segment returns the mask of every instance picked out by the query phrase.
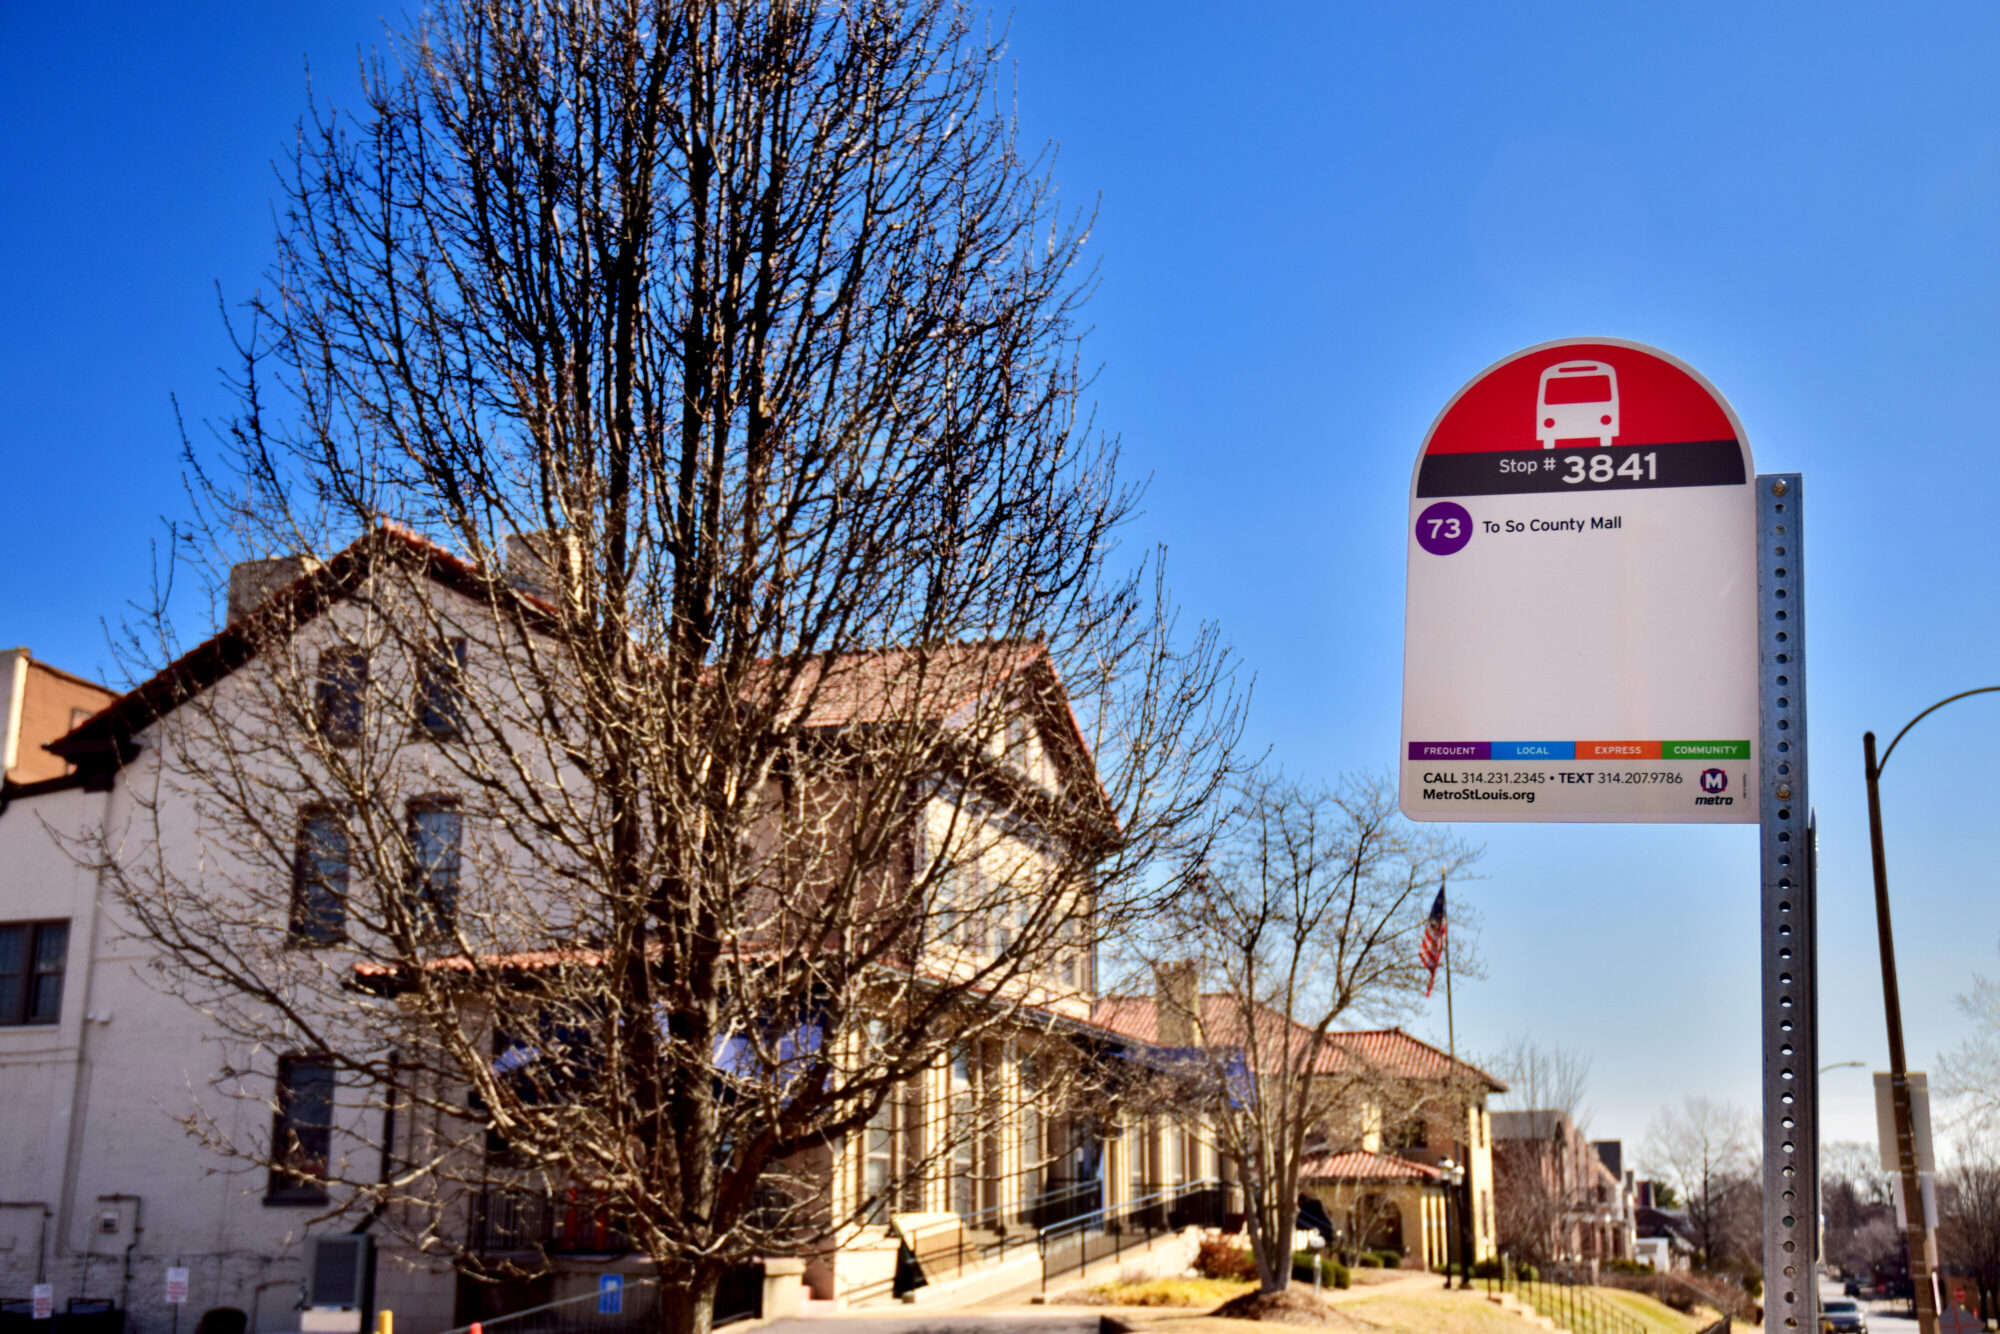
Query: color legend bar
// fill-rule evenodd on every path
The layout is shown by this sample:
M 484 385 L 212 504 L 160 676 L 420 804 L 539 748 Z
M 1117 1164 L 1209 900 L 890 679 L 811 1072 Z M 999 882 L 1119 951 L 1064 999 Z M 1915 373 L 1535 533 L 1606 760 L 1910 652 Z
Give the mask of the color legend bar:
M 1486 741 L 1408 742 L 1409 761 L 1478 761 L 1545 762 L 1669 760 L 1680 761 L 1748 761 L 1751 757 L 1751 742 L 1746 740 L 1684 740 Z

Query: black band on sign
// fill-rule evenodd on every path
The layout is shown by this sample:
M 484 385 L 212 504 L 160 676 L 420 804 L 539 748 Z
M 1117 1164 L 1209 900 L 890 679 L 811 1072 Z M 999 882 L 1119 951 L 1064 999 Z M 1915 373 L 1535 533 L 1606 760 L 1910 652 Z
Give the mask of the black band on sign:
M 1581 492 L 1747 484 L 1741 447 L 1737 440 L 1603 447 L 1588 445 L 1564 449 L 1426 455 L 1418 472 L 1418 498 L 1546 492 Z

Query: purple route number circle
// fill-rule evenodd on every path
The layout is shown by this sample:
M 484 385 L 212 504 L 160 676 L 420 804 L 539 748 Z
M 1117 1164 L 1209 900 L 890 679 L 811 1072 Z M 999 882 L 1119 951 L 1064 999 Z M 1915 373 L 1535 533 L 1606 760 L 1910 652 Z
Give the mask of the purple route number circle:
M 1429 506 L 1420 513 L 1416 522 L 1415 535 L 1420 546 L 1432 555 L 1447 556 L 1462 550 L 1471 539 L 1473 523 L 1468 511 L 1461 505 L 1448 501 L 1440 501 Z

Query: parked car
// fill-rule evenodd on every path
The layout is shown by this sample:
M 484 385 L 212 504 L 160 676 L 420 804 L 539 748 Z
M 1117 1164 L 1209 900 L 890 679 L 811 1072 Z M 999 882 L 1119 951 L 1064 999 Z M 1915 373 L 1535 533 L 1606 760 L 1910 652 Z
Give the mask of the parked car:
M 1866 1317 L 1856 1301 L 1848 1300 L 1830 1300 L 1824 1303 L 1821 1311 L 1820 1326 L 1822 1334 L 1866 1334 L 1867 1327 Z

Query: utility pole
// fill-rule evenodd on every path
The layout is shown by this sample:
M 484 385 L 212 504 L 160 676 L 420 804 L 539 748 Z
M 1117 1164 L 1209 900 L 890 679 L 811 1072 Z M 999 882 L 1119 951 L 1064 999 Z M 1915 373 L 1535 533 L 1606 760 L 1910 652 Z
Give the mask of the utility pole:
M 1891 741 L 1878 760 L 1875 733 L 1865 732 L 1863 742 L 1875 901 L 1890 1062 L 1890 1087 L 1899 1174 L 1901 1182 L 1913 1293 L 1921 1334 L 1936 1334 L 1938 1323 L 1937 1294 L 1933 1283 L 1938 1266 L 1935 1237 L 1926 1222 L 1909 1085 L 1889 897 L 1879 779 L 1897 744 L 1917 723 L 1948 704 L 1975 695 L 2000 692 L 2000 686 L 1978 688 L 1947 697 L 1915 716 Z

